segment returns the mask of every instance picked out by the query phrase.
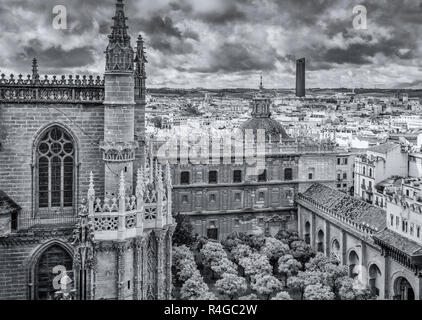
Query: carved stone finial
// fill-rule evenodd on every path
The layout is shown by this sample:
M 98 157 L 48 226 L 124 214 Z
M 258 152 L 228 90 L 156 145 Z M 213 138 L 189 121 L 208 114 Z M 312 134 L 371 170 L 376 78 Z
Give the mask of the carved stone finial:
M 125 180 L 124 173 L 122 170 L 120 175 L 119 192 L 119 198 L 120 198 L 124 199 L 125 197 Z
M 138 169 L 137 176 L 136 197 L 141 198 L 143 197 L 144 189 L 144 182 L 145 180 L 144 171 L 143 167 L 142 167 Z
M 90 199 L 94 199 L 95 197 L 94 180 L 93 172 L 91 170 L 90 174 L 89 181 L 88 198 Z
M 38 69 L 38 63 L 36 58 L 33 58 L 32 63 L 32 79 L 35 80 L 39 78 Z
M 114 23 L 111 34 L 109 36 L 109 43 L 105 52 L 106 56 L 106 72 L 133 72 L 134 53 L 130 43 L 130 36 L 128 35 L 126 22 L 127 18 L 125 17 L 123 1 L 117 0 L 116 7 L 115 16 L 113 17 Z

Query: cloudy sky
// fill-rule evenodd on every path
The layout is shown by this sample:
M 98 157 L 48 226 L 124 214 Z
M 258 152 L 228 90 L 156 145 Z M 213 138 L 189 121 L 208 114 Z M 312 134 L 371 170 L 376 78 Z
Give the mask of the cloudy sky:
M 403 87 L 422 88 L 422 0 L 369 0 L 361 2 L 350 0 L 125 0 L 130 33 L 134 42 L 138 33 L 142 33 L 146 40 L 149 63 L 147 69 L 149 87 L 211 88 L 238 87 L 257 87 L 260 74 L 264 75 L 264 86 L 271 88 L 293 88 L 295 84 L 295 58 L 307 58 L 307 87 Z M 38 57 L 41 74 L 101 74 L 104 69 L 104 52 L 114 13 L 114 0 L 0 0 L 0 71 L 6 73 L 29 74 L 32 57 Z M 53 7 L 64 4 L 67 8 L 67 30 L 54 30 L 52 22 L 55 16 Z M 364 5 L 367 11 L 367 30 L 356 30 L 353 26 L 354 15 L 353 8 L 357 5 Z

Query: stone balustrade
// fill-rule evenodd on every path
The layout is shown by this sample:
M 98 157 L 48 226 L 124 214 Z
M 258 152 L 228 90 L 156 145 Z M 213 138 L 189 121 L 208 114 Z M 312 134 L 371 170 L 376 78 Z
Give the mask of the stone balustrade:
M 138 186 L 136 189 L 136 195 L 125 195 L 126 188 L 123 171 L 121 174 L 118 197 L 101 199 L 95 197 L 95 193 L 92 172 L 90 176 L 90 183 L 88 193 L 88 213 L 93 226 L 94 234 L 96 240 L 122 240 L 144 235 L 144 230 L 156 228 L 160 229 L 167 225 L 171 225 L 173 222 L 171 211 L 171 199 L 168 199 L 165 190 L 158 188 L 155 190 L 145 190 L 146 185 L 140 186 L 140 181 L 143 181 L 142 173 L 138 173 Z M 153 192 L 153 196 L 145 194 Z

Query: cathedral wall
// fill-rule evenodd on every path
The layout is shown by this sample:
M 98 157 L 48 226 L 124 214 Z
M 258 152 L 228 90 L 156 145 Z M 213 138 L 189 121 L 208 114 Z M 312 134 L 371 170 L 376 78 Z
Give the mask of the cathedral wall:
M 117 289 L 118 276 L 117 271 L 118 270 L 117 263 L 117 253 L 112 250 L 108 250 L 104 251 L 97 251 L 96 256 L 96 264 L 95 287 L 95 300 L 106 299 L 117 299 L 118 296 Z
M 4 246 L 0 245 L 0 300 L 23 300 L 28 299 L 28 266 L 25 262 L 30 255 L 31 252 L 38 244 L 27 244 L 25 245 L 14 245 Z
M 95 178 L 96 188 L 100 193 L 104 185 L 104 166 L 99 148 L 99 142 L 103 139 L 104 127 L 104 107 L 100 105 L 52 104 L 1 104 L 0 109 L 0 118 L 5 134 L 2 145 L 3 149 L 0 153 L 0 189 L 4 191 L 26 211 L 31 211 L 33 187 L 32 181 L 34 141 L 48 125 L 55 123 L 64 126 L 75 138 L 78 146 L 79 178 L 79 201 L 86 196 L 89 176 L 89 172 L 93 171 Z
M 57 243 L 65 243 L 69 246 L 67 241 L 70 235 L 68 231 L 67 236 L 62 234 L 56 237 L 53 242 L 51 238 L 45 237 L 41 234 L 21 235 L 16 235 L 5 238 L 0 238 L 0 300 L 24 300 L 33 299 L 33 291 L 36 284 L 35 273 L 35 268 L 41 253 L 51 245 Z

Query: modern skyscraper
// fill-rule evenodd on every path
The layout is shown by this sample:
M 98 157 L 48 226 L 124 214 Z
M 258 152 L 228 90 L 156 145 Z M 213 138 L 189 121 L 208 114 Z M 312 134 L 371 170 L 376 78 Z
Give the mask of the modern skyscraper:
M 296 96 L 299 97 L 304 97 L 305 95 L 305 58 L 301 58 L 296 61 Z

